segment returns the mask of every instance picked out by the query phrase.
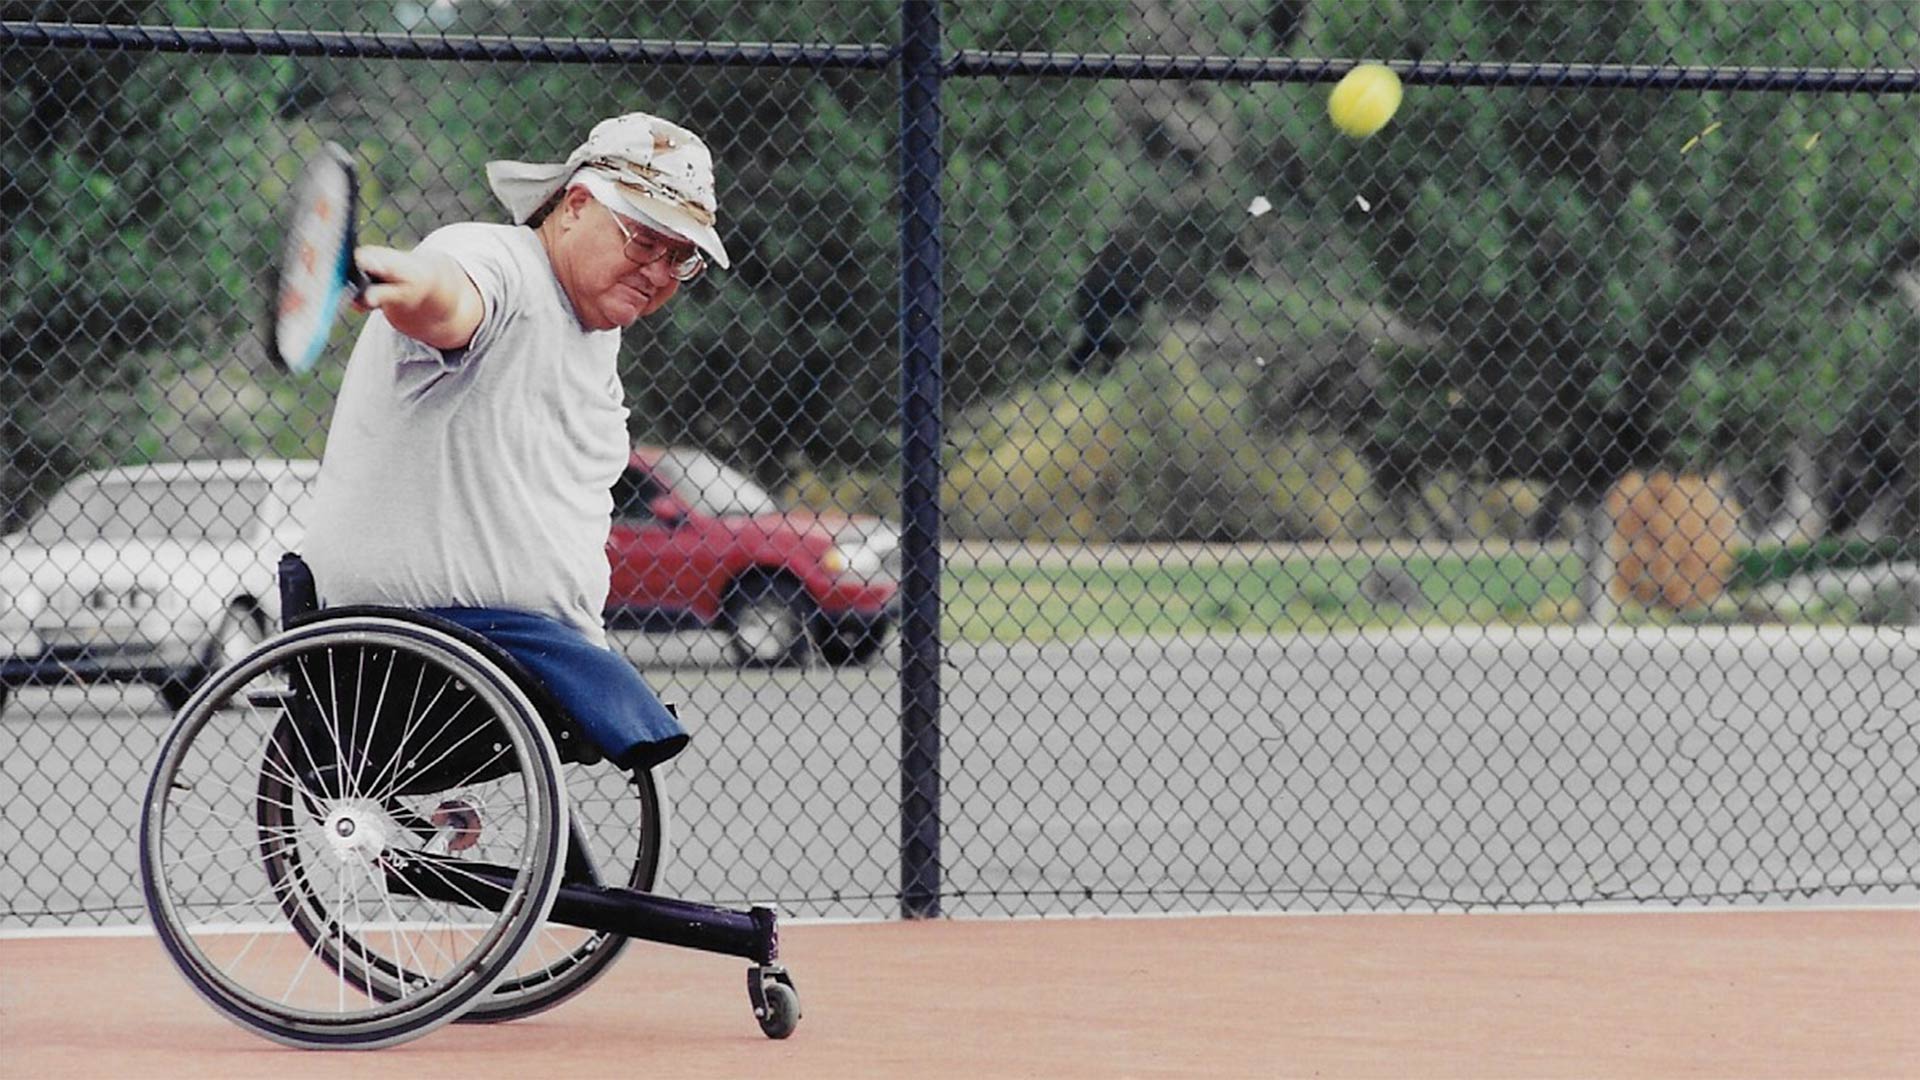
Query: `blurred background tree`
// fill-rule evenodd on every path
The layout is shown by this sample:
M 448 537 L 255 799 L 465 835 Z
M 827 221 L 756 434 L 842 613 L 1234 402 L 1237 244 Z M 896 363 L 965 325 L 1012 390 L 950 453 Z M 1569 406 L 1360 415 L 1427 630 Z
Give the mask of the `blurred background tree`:
M 207 348 L 223 349 L 251 323 L 260 260 L 245 249 L 266 218 L 249 173 L 269 111 L 255 91 L 269 64 L 244 60 L 210 66 L 134 53 L 0 48 L 7 89 L 0 99 L 0 248 L 5 285 L 0 291 L 0 531 L 19 525 L 34 500 L 83 467 L 129 457 L 157 381 Z M 138 23 L 155 17 L 191 21 L 213 13 L 213 4 L 156 4 L 138 0 L 0 0 L 0 18 Z
M 1899 248 L 1920 233 L 1906 177 L 1920 171 L 1920 128 L 1912 110 L 1869 108 L 1844 95 L 1625 92 L 1541 87 L 1522 90 L 1415 92 L 1394 125 L 1362 144 L 1318 133 L 1301 157 L 1329 161 L 1311 209 L 1338 218 L 1373 273 L 1364 286 L 1399 315 L 1439 335 L 1430 349 L 1388 348 L 1333 406 L 1362 421 L 1364 446 L 1382 492 L 1405 500 L 1441 470 L 1472 469 L 1488 480 L 1527 479 L 1545 485 L 1544 535 L 1567 504 L 1589 505 L 1628 468 L 1657 466 L 1733 473 L 1743 500 L 1766 514 L 1809 505 L 1807 459 L 1818 455 L 1832 472 L 1849 453 L 1833 444 L 1882 395 L 1869 389 L 1912 367 L 1896 326 L 1912 316 L 1887 298 Z M 1606 63 L 1887 65 L 1912 54 L 1920 28 L 1892 5 L 1632 5 L 1519 1 L 1477 4 L 1320 7 L 1318 54 Z
M 1325 85 L 955 78 L 945 85 L 945 361 L 956 532 L 1037 529 L 1048 539 L 1559 535 L 1628 467 L 1726 472 L 1758 535 L 1812 535 L 1827 527 L 1914 532 L 1920 433 L 1915 432 L 1920 114 L 1848 95 L 1412 88 L 1396 121 L 1366 142 L 1342 139 L 1324 119 Z M 131 458 L 321 452 L 333 380 L 278 380 L 258 362 L 258 283 L 271 256 L 271 206 L 304 152 L 324 137 L 344 142 L 365 165 L 371 240 L 406 244 L 455 219 L 501 220 L 482 176 L 488 158 L 558 159 L 598 117 L 647 107 L 706 133 L 720 161 L 724 229 L 738 261 L 628 336 L 623 361 L 638 439 L 701 444 L 741 463 L 775 488 L 813 483 L 862 508 L 886 508 L 897 469 L 897 79 L 892 70 L 226 58 L 14 49 L 8 50 L 1 227 L 9 284 L 0 336 L 0 507 L 10 522 L 72 470 Z M 1902 66 L 1920 51 L 1920 17 L 1898 2 L 1698 5 L 1516 2 L 1031 3 L 986 0 L 943 8 L 947 48 L 1637 63 Z M 898 34 L 896 3 L 331 4 L 0 0 L 7 18 L 592 38 L 868 43 L 881 53 Z M 1035 493 L 1007 481 L 1014 458 L 1064 460 L 1099 456 L 1098 484 Z M 1065 401 L 1109 410 L 1094 428 L 1047 421 Z

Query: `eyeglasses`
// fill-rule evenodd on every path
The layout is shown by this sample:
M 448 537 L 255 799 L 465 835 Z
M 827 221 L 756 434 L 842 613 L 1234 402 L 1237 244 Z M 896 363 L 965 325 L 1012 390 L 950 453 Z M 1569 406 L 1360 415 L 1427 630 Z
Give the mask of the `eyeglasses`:
M 621 214 L 607 210 L 624 237 L 623 255 L 630 261 L 639 266 L 645 266 L 670 258 L 668 268 L 670 275 L 679 282 L 689 282 L 700 276 L 706 266 L 705 258 L 696 250 L 682 258 L 674 259 L 675 246 L 651 230 L 643 228 L 637 233 L 631 230 Z

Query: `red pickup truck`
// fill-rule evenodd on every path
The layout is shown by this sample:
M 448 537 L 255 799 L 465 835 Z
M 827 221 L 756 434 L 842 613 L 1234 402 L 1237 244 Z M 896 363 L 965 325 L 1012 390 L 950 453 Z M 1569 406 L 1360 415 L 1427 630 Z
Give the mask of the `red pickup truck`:
M 736 663 L 755 666 L 800 665 L 815 656 L 833 664 L 866 663 L 879 653 L 896 618 L 900 556 L 898 527 L 877 518 L 785 508 L 751 480 L 701 450 L 641 446 L 613 490 L 615 509 L 608 545 L 612 576 L 607 615 L 610 628 L 669 632 L 693 629 L 722 630 Z

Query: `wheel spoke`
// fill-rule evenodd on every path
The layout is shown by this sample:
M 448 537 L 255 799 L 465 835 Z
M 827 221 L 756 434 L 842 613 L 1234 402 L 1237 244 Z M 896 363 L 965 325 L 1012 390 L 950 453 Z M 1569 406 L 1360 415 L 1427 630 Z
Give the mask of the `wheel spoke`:
M 421 722 L 431 713 L 446 690 L 445 683 L 423 710 L 419 704 L 420 693 L 424 689 L 426 670 L 422 665 L 416 672 L 414 689 L 409 701 L 400 737 L 396 744 L 392 758 L 379 771 L 370 785 L 370 789 L 384 792 L 396 789 L 402 784 L 395 778 L 389 788 L 389 773 L 398 769 L 406 759 L 406 749 Z M 391 676 L 391 666 L 398 663 L 398 654 L 391 655 L 389 677 Z

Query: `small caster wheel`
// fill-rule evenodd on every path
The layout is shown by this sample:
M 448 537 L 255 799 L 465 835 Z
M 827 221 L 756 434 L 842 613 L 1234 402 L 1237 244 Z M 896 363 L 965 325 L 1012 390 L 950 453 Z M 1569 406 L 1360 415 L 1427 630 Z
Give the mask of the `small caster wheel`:
M 770 980 L 765 984 L 763 992 L 766 1003 L 758 1020 L 763 1033 L 771 1039 L 784 1039 L 791 1035 L 796 1028 L 801 1017 L 800 1005 L 797 993 L 792 987 Z
M 748 990 L 755 1017 L 765 1035 L 773 1039 L 785 1039 L 793 1033 L 802 1015 L 797 991 L 790 976 L 781 966 L 769 964 L 749 970 Z

